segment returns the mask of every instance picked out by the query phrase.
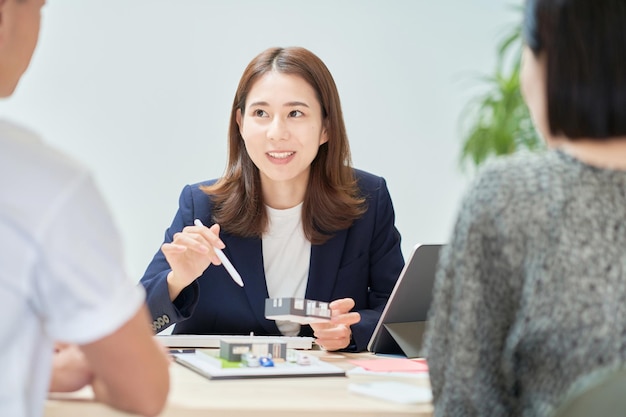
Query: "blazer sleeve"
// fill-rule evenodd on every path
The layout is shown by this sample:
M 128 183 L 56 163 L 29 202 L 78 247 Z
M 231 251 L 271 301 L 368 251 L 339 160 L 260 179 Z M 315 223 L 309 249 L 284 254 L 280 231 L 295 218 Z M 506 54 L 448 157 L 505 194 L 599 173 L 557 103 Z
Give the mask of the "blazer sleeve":
M 157 332 L 161 331 L 175 323 L 190 318 L 198 302 L 199 290 L 198 285 L 195 281 L 183 290 L 175 300 L 171 302 L 166 278 L 171 269 L 162 251 L 159 249 L 148 266 L 140 282 L 146 290 L 146 299 L 153 321 L 153 329 Z M 188 185 L 181 192 L 179 200 L 179 207 L 170 226 L 166 229 L 163 243 L 169 243 L 173 241 L 174 234 L 180 232 L 186 226 L 193 224 L 195 213 L 192 195 L 192 186 Z
M 357 309 L 361 316 L 360 322 L 352 326 L 353 344 L 349 350 L 361 351 L 365 350 L 383 310 L 404 265 L 404 260 L 400 246 L 401 236 L 395 225 L 395 214 L 390 194 L 385 181 L 383 177 L 377 177 L 375 186 L 369 191 L 370 195 L 367 217 L 371 218 L 372 223 L 371 230 L 371 239 L 369 247 L 369 257 L 370 261 L 368 283 L 368 300 L 366 308 Z

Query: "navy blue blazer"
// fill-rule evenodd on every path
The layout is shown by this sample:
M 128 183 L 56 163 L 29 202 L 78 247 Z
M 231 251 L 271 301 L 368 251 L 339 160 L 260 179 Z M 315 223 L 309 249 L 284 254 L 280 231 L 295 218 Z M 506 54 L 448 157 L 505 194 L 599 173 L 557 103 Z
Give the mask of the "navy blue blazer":
M 352 326 L 353 343 L 348 350 L 364 351 L 382 311 L 404 265 L 404 261 L 400 246 L 400 235 L 395 226 L 395 215 L 391 199 L 384 178 L 355 169 L 360 190 L 367 203 L 367 212 L 349 228 L 338 232 L 323 245 L 312 245 L 309 275 L 305 295 L 307 299 L 327 301 L 348 297 L 355 299 L 355 310 L 361 314 L 361 321 Z M 174 334 L 229 334 L 281 335 L 275 322 L 264 318 L 264 303 L 268 295 L 262 257 L 262 241 L 258 238 L 244 238 L 221 232 L 220 237 L 226 246 L 224 252 L 243 278 L 245 285 L 242 289 L 231 278 L 223 266 L 210 265 L 201 276 L 181 292 L 174 302 L 170 301 L 166 278 L 171 269 L 162 252 L 157 252 L 141 280 L 147 294 L 147 303 L 153 318 L 153 329 L 158 332 L 175 323 Z M 166 230 L 164 242 L 171 242 L 174 234 L 199 219 L 208 227 L 214 223 L 211 213 L 212 205 L 210 197 L 198 188 L 201 184 L 213 184 L 214 180 L 185 186 L 180 196 L 179 208 L 170 227 Z M 307 325 L 302 325 L 300 336 L 312 336 L 312 329 Z

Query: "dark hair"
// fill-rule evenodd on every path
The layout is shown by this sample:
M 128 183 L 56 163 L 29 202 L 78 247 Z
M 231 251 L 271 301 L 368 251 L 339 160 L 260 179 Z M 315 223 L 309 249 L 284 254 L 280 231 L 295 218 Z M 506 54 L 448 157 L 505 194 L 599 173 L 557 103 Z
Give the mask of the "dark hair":
M 550 132 L 555 135 L 562 134 L 569 139 L 586 138 L 604 139 L 626 135 L 626 0 L 527 0 L 523 28 L 524 41 L 537 57 L 544 53 L 546 60 L 547 114 Z
M 261 237 L 268 224 L 268 218 L 264 205 L 259 172 L 247 153 L 236 119 L 237 111 L 245 112 L 247 95 L 256 81 L 270 71 L 299 76 L 313 88 L 317 95 L 322 110 L 323 124 L 329 140 L 320 146 L 317 155 L 311 164 L 311 169 L 302 209 L 302 222 L 305 235 L 313 244 L 321 244 L 330 238 L 334 232 L 348 228 L 365 212 L 365 201 L 360 194 L 351 164 L 349 145 L 343 119 L 338 91 L 332 76 L 325 64 L 315 55 L 306 49 L 298 47 L 284 48 L 270 48 L 255 57 L 246 68 L 240 80 L 232 106 L 229 129 L 229 157 L 225 175 L 213 185 L 201 189 L 211 196 L 214 206 L 214 221 L 221 224 L 223 230 L 236 235 L 246 237 Z

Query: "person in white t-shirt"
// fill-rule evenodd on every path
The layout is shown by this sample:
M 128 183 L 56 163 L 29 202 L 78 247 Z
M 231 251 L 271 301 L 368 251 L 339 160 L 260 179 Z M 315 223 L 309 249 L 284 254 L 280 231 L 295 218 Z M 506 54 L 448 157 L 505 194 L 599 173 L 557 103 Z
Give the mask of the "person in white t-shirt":
M 166 401 L 169 389 L 169 362 L 163 349 L 152 336 L 142 287 L 132 282 L 125 272 L 120 240 L 110 214 L 90 174 L 84 167 L 43 143 L 30 130 L 2 121 L 0 127 L 0 297 L 5 314 L 0 334 L 0 417 L 41 417 L 47 391 L 73 391 L 91 383 L 96 399 L 118 409 L 150 416 L 160 413 Z M 38 39 L 43 0 L 0 0 L 0 97 L 8 97 L 12 94 L 29 63 Z

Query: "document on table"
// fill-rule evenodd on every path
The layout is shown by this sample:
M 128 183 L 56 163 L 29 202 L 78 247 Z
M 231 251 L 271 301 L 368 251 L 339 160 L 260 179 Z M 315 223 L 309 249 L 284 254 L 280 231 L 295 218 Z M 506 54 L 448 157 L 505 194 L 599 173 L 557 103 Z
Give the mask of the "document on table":
M 173 335 L 158 335 L 154 336 L 166 347 L 195 348 L 220 348 L 220 341 L 225 339 L 243 342 L 249 341 L 256 343 L 265 343 L 274 341 L 287 343 L 287 348 L 292 349 L 304 349 L 308 350 L 312 349 L 314 337 L 284 336 L 268 336 L 246 335 L 201 335 L 179 334 Z
M 248 367 L 243 365 L 234 368 L 230 367 L 221 367 L 217 357 L 213 361 L 204 354 L 192 353 L 173 353 L 172 355 L 176 362 L 210 379 L 266 378 L 287 377 L 341 376 L 345 376 L 345 371 L 335 365 L 322 361 L 315 357 L 311 357 L 310 365 L 301 365 L 289 362 L 281 362 L 277 363 L 272 367 Z
M 349 361 L 353 364 L 358 366 L 347 371 L 346 375 L 351 378 L 363 382 L 371 382 L 387 380 L 420 385 L 429 378 L 427 362 L 422 359 L 392 358 L 387 358 L 383 359 L 373 359 L 355 360 Z
M 373 397 L 388 401 L 406 404 L 428 403 L 432 401 L 432 393 L 430 389 L 426 387 L 417 387 L 413 385 L 395 381 L 375 381 L 377 382 L 359 383 L 349 383 L 348 390 L 354 393 Z

